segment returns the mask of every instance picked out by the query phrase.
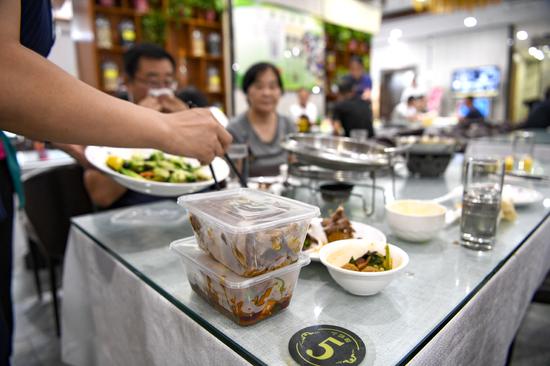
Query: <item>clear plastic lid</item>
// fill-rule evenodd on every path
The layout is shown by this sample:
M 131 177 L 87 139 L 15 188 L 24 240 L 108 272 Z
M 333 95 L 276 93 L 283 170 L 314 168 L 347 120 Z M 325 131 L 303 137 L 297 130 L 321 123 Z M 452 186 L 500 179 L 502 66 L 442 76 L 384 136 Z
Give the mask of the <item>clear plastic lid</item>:
M 250 278 L 239 276 L 204 252 L 199 248 L 194 237 L 189 237 L 175 241 L 170 244 L 170 249 L 174 251 L 191 262 L 200 269 L 223 283 L 225 287 L 235 289 L 241 289 L 248 288 L 262 282 L 267 279 L 281 276 L 289 272 L 298 270 L 302 267 L 310 264 L 310 259 L 308 255 L 301 253 L 297 261 L 291 264 L 270 272 L 254 277 Z
M 291 199 L 251 189 L 241 188 L 208 193 L 186 195 L 178 198 L 178 204 L 188 209 L 191 213 L 201 216 L 205 219 L 224 228 L 228 231 L 236 233 L 245 233 L 263 230 L 302 220 L 311 219 L 320 215 L 320 208 Z

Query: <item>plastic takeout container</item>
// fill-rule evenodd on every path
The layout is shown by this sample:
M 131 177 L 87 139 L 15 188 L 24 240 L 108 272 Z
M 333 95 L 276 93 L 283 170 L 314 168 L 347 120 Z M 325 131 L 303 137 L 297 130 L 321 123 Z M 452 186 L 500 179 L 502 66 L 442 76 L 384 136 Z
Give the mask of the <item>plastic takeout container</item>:
M 309 264 L 310 260 L 307 255 L 301 254 L 296 262 L 274 271 L 252 278 L 248 278 L 237 275 L 198 248 L 195 237 L 189 237 L 171 243 L 170 248 L 181 256 L 185 266 L 188 280 L 193 290 L 219 311 L 240 325 L 251 325 L 271 316 L 288 307 L 294 291 L 301 268 Z
M 182 196 L 178 198 L 178 204 L 188 209 L 191 223 L 199 247 L 237 274 L 246 277 L 253 277 L 285 266 L 298 260 L 311 219 L 320 215 L 319 208 L 294 200 L 255 190 L 242 188 L 215 192 Z

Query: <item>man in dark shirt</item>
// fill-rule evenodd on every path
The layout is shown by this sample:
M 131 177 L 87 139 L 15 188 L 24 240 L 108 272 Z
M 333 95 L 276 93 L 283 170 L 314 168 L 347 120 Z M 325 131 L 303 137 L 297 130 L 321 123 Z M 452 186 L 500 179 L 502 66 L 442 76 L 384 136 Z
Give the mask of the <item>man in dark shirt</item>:
M 484 122 L 484 117 L 482 113 L 474 106 L 474 97 L 470 96 L 468 96 L 465 100 L 464 102 L 467 108 L 468 108 L 468 112 L 466 114 L 462 119 L 464 122 Z
M 345 75 L 343 79 L 343 83 L 351 83 L 355 95 L 361 98 L 361 99 L 370 101 L 371 97 L 372 81 L 369 75 L 365 70 L 362 58 L 355 55 L 351 57 L 349 64 L 349 74 Z
M 534 106 L 525 123 L 521 125 L 520 124 L 521 128 L 526 129 L 546 128 L 550 127 L 550 87 L 546 89 L 544 101 L 539 103 Z
M 209 110 L 203 109 L 164 114 L 142 108 L 106 95 L 76 80 L 45 59 L 54 41 L 50 0 L 0 0 L 0 41 L 3 52 L 0 58 L 0 128 L 38 139 L 106 146 L 138 147 L 149 146 L 174 154 L 194 157 L 206 163 L 210 162 L 216 155 L 221 156 L 230 144 L 231 136 L 217 121 Z M 11 299 L 13 191 L 21 192 L 18 188 L 21 184 L 15 156 L 9 150 L 6 137 L 0 130 L 0 136 L 4 152 L 0 170 L 0 191 L 2 202 L 0 213 L 0 366 L 9 365 L 12 351 L 13 316 Z M 67 121 L 71 121 L 71 128 L 67 128 Z
M 13 248 L 12 244 L 13 230 L 12 226 L 14 211 L 13 195 L 16 186 L 20 185 L 20 181 L 16 167 L 17 166 L 14 154 L 10 152 L 7 139 L 0 130 L 1 137 L 0 144 L 7 144 L 1 149 L 4 153 L 0 161 L 0 366 L 10 365 L 10 359 L 12 352 L 12 342 L 14 327 L 14 321 L 12 305 L 12 290 L 11 286 L 13 263 L 12 264 Z M 20 44 L 45 57 L 47 56 L 54 42 L 54 33 L 52 28 L 51 5 L 49 0 L 21 0 Z M 17 194 L 23 194 L 20 190 Z
M 374 132 L 372 124 L 372 112 L 371 103 L 363 99 L 355 93 L 353 84 L 345 80 L 339 85 L 339 92 L 341 100 L 334 106 L 333 115 L 333 122 L 335 130 L 339 135 L 342 131 L 346 137 L 350 137 L 350 131 L 354 129 L 363 129 L 368 131 L 368 137 L 370 138 L 374 136 Z

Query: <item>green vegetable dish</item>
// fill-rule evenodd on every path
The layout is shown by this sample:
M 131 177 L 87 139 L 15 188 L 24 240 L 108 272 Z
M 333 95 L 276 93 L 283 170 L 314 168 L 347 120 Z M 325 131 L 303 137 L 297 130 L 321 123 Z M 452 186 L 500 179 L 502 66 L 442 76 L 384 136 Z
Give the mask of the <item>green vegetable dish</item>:
M 179 183 L 187 183 L 211 180 L 211 176 L 203 172 L 200 166 L 194 167 L 182 157 L 167 155 L 159 151 L 153 151 L 148 158 L 138 154 L 133 155 L 130 159 L 124 159 L 118 156 L 110 155 L 106 158 L 106 163 L 109 168 L 122 174 L 136 179 L 160 182 Z
M 394 267 L 393 266 L 392 259 L 390 255 L 390 249 L 387 244 L 385 247 L 385 255 L 381 254 L 376 251 L 368 251 L 362 256 L 356 259 L 352 256 L 348 262 L 341 267 L 344 269 L 362 272 L 378 272 L 390 270 Z

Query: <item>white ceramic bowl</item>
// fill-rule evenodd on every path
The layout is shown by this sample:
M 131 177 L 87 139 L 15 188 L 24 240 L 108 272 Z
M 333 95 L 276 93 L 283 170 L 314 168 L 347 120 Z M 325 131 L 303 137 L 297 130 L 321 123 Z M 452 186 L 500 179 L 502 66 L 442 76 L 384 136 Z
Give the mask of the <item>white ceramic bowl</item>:
M 431 201 L 413 200 L 397 200 L 386 204 L 386 218 L 391 229 L 396 236 L 411 242 L 421 242 L 430 240 L 436 236 L 445 226 L 445 217 L 447 209 L 443 206 L 437 203 Z
M 362 239 L 349 239 L 332 242 L 322 247 L 320 251 L 320 260 L 327 268 L 332 278 L 347 291 L 353 294 L 362 296 L 373 295 L 379 292 L 389 284 L 395 277 L 398 273 L 406 267 L 409 261 L 408 255 L 401 249 L 393 245 L 389 244 L 391 257 L 393 262 L 393 269 L 381 272 L 358 272 L 340 268 L 346 263 L 348 263 L 351 257 L 357 258 L 363 255 L 369 250 L 375 250 L 381 253 L 385 253 L 385 243 L 375 243 Z
M 91 146 L 85 148 L 85 155 L 88 161 L 98 169 L 110 176 L 120 184 L 129 189 L 139 192 L 156 196 L 161 196 L 172 197 L 197 192 L 206 188 L 214 184 L 214 180 L 189 183 L 179 183 L 159 182 L 144 180 L 139 180 L 122 174 L 113 170 L 106 165 L 106 159 L 110 154 L 118 156 L 128 160 L 133 154 L 140 154 L 144 156 L 150 155 L 155 150 L 151 149 L 119 148 Z M 229 168 L 226 162 L 220 158 L 215 158 L 212 163 L 217 179 L 220 182 L 229 176 Z M 190 158 L 185 159 L 193 165 L 200 165 L 198 161 Z M 206 174 L 210 175 L 210 171 L 208 165 L 201 168 Z

